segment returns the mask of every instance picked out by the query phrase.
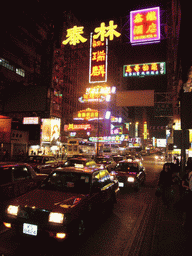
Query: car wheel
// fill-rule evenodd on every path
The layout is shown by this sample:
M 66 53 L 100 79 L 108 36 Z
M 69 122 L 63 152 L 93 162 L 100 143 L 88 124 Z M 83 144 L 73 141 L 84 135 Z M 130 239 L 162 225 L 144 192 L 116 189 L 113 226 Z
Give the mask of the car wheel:
M 83 219 L 80 219 L 79 223 L 78 224 L 78 231 L 77 229 L 78 233 L 78 236 L 81 237 L 85 232 L 86 228 L 85 227 L 85 223 Z

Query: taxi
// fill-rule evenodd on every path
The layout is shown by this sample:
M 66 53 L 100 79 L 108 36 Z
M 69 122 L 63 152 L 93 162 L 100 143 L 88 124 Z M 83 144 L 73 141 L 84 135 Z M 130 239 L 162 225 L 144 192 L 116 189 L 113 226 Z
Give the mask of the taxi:
M 51 171 L 55 168 L 59 167 L 60 165 L 60 164 L 54 156 L 42 155 L 30 155 L 23 161 L 31 165 L 36 172 L 37 173 L 50 174 Z
M 133 160 L 127 159 L 129 160 L 124 160 L 119 162 L 114 169 L 112 173 L 112 174 L 116 175 L 117 178 L 119 182 L 119 187 L 122 188 L 133 187 L 137 192 L 139 189 L 141 184 L 143 184 L 146 178 L 145 168 L 143 166 L 142 162 L 139 162 L 135 160 Z
M 84 168 L 67 167 L 63 168 L 58 168 L 51 173 L 39 188 L 15 199 L 10 202 L 5 208 L 3 220 L 5 227 L 14 229 L 24 236 L 36 237 L 40 234 L 48 234 L 52 237 L 60 240 L 65 239 L 74 233 L 78 236 L 82 236 L 86 230 L 87 226 L 92 224 L 92 217 L 95 216 L 97 218 L 108 211 L 113 209 L 113 206 L 116 201 L 116 196 L 118 192 L 118 182 L 114 177 L 110 175 L 108 171 L 95 168 Z

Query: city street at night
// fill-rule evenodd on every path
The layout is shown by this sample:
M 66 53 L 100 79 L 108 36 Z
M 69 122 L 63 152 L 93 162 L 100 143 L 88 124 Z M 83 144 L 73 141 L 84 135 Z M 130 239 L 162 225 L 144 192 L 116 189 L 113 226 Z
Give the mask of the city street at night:
M 93 220 L 90 227 L 84 237 L 79 240 L 70 239 L 63 242 L 56 242 L 47 237 L 34 239 L 32 238 L 23 238 L 13 233 L 9 230 L 2 229 L 0 236 L 0 252 L 4 255 L 71 255 L 87 255 L 91 256 L 96 255 L 153 255 L 183 255 L 183 250 L 181 246 L 185 244 L 186 235 L 181 226 L 182 223 L 181 214 L 172 208 L 169 213 L 163 212 L 163 206 L 160 199 L 155 198 L 155 192 L 160 171 L 162 170 L 163 162 L 155 162 L 153 154 L 150 156 L 145 156 L 144 163 L 146 170 L 146 182 L 141 188 L 139 192 L 135 192 L 131 189 L 127 191 L 121 191 L 118 197 L 112 214 L 102 220 L 97 218 Z M 176 230 L 181 232 L 181 244 L 177 242 L 177 234 L 171 234 L 172 230 Z M 159 221 L 162 221 L 166 237 L 164 237 L 161 231 L 157 230 Z M 165 219 L 167 213 L 169 216 Z M 169 243 L 169 249 L 167 246 Z

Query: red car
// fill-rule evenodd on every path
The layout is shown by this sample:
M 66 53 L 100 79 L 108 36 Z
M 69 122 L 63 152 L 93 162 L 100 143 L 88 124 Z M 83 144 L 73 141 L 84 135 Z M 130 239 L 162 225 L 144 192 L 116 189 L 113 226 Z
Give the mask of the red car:
M 4 226 L 15 229 L 23 235 L 32 236 L 36 236 L 43 232 L 47 233 L 52 237 L 59 239 L 65 239 L 70 235 L 75 233 L 81 236 L 84 232 L 88 224 L 92 224 L 89 217 L 95 216 L 98 219 L 99 214 L 105 212 L 107 208 L 111 210 L 116 200 L 116 195 L 118 191 L 118 181 L 106 170 L 86 168 L 64 167 L 66 168 L 59 168 L 52 172 L 42 184 L 39 188 L 24 195 L 14 200 L 6 207 L 4 217 Z
M 139 189 L 141 184 L 143 184 L 146 178 L 145 168 L 143 166 L 142 162 L 134 161 L 133 161 L 129 159 L 128 160 L 124 160 L 119 162 L 116 166 L 112 174 L 114 173 L 116 176 L 119 182 L 119 187 L 122 188 L 133 187 L 137 192 Z

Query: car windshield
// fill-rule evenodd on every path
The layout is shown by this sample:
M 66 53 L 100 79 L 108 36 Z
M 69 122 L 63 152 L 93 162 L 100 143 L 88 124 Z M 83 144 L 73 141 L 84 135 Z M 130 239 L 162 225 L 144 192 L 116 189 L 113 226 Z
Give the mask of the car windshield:
M 88 194 L 90 190 L 91 176 L 87 174 L 82 173 L 70 172 L 64 172 L 58 171 L 60 172 L 54 172 L 50 175 L 48 179 L 43 182 L 40 188 L 42 189 L 46 189 L 50 190 L 68 192 L 73 193 L 84 194 Z
M 117 171 L 126 172 L 139 172 L 137 163 L 129 163 L 124 162 L 117 164 L 116 169 Z
M 81 167 L 82 165 L 82 167 L 86 165 L 86 161 L 85 160 L 77 159 L 72 159 L 68 160 L 67 162 L 65 162 L 64 166 L 71 167 Z

